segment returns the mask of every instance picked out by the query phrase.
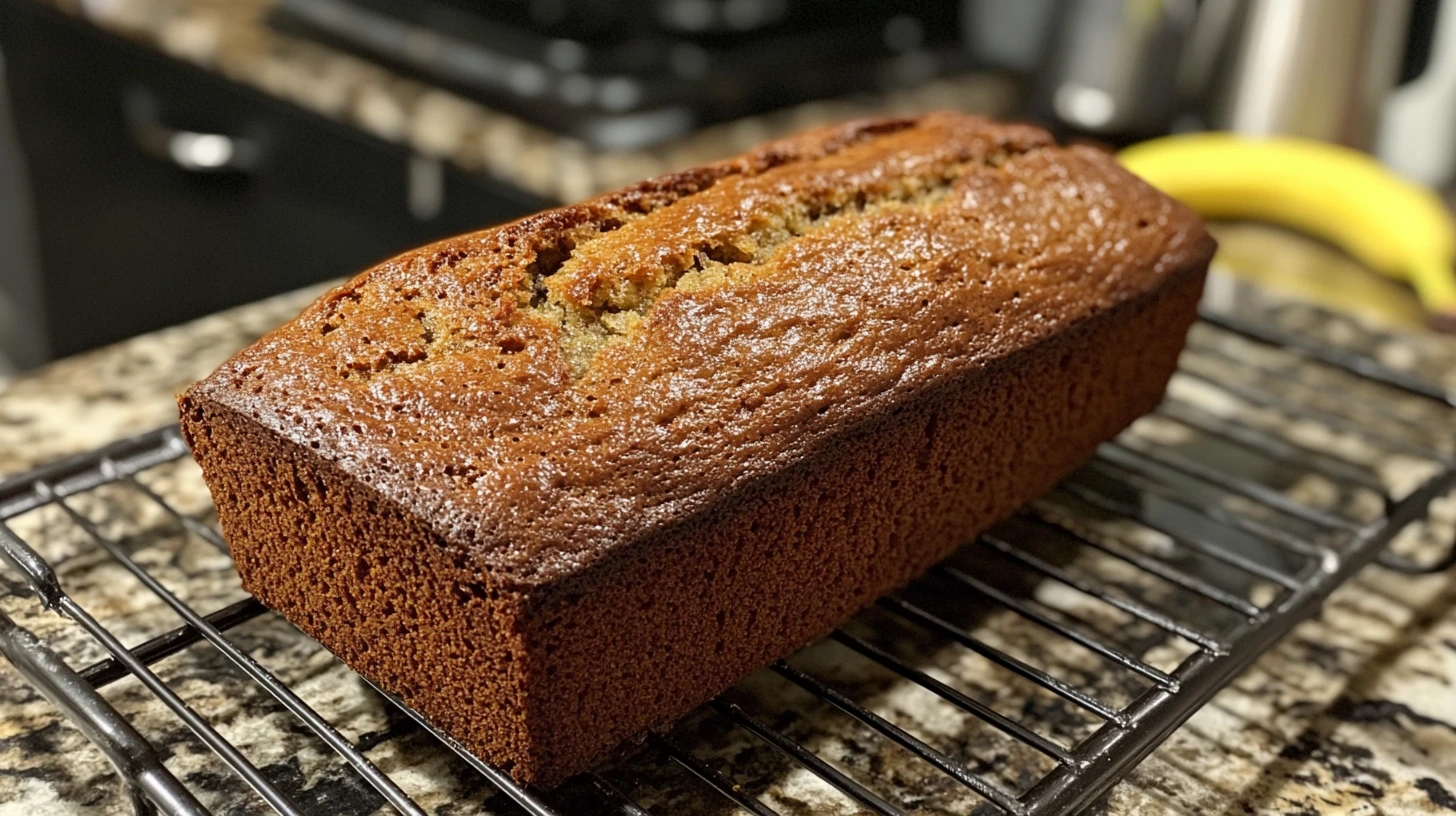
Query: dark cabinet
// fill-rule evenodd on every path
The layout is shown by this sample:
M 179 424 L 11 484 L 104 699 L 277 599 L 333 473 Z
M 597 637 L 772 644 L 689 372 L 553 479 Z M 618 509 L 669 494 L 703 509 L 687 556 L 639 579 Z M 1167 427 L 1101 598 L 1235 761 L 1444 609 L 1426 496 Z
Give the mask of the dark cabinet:
M 140 47 L 26 0 L 0 0 L 0 37 L 16 128 L 31 181 L 50 349 L 58 357 L 327 278 L 349 274 L 414 245 L 520 216 L 547 203 L 522 192 L 414 158 L 405 150 Z M 418 204 L 422 177 L 438 208 Z M 416 205 L 410 205 L 412 171 Z

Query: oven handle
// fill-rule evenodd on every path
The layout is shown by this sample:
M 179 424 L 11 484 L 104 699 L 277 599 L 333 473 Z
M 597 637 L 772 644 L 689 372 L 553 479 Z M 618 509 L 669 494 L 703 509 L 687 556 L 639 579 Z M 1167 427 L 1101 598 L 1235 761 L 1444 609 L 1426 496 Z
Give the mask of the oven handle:
M 155 95 L 146 89 L 134 86 L 123 93 L 122 108 L 128 130 L 137 146 L 147 155 L 172 164 L 185 171 L 197 173 L 247 173 L 257 166 L 261 151 L 257 142 L 244 136 L 175 128 L 162 122 L 160 105 Z

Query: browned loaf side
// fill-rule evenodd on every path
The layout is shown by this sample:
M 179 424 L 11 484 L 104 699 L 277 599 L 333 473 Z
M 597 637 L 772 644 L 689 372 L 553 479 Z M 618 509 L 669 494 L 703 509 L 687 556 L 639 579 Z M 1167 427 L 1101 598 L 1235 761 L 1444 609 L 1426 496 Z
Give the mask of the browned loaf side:
M 904 582 L 1051 485 L 1161 398 L 1194 313 L 1213 244 L 1196 217 L 1091 149 L 1058 147 L 1040 130 L 939 113 L 915 119 L 856 122 L 770 144 L 741 157 L 423 248 L 388 261 L 339 287 L 181 396 L 182 425 L 213 493 L 245 587 L 379 685 L 398 694 L 462 743 L 523 781 L 549 785 L 590 766 L 623 741 L 670 722 L 754 670 L 831 629 L 872 598 Z

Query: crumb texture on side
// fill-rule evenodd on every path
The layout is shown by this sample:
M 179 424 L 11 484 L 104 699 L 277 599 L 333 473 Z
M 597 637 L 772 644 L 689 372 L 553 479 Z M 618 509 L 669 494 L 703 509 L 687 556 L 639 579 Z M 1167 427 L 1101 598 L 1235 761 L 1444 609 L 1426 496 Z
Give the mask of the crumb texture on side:
M 471 750 L 526 782 L 549 786 L 600 761 L 622 743 L 664 726 L 762 666 L 831 630 L 867 602 L 906 581 L 1053 484 L 1161 398 L 1195 313 L 1213 243 L 1196 217 L 1089 148 L 1057 148 L 1041 130 L 943 113 L 910 120 L 860 121 L 770 144 L 744 156 L 403 254 L 337 288 L 180 397 L 182 425 L 213 495 L 244 586 L 366 677 L 393 692 Z

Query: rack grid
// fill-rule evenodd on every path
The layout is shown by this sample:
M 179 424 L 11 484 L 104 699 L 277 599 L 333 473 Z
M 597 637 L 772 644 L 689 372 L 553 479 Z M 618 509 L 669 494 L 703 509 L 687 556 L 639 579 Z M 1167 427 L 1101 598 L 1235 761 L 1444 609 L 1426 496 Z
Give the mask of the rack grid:
M 1397 533 L 1426 521 L 1431 502 L 1456 490 L 1455 411 L 1440 389 L 1351 354 L 1224 316 L 1203 315 L 1164 403 L 1047 495 L 798 656 L 782 660 L 709 704 L 668 735 L 651 735 L 632 757 L 546 793 L 515 785 L 507 774 L 471 754 L 387 692 L 375 691 L 494 786 L 501 809 L 540 816 L 580 812 L 643 814 L 678 796 L 695 796 L 737 813 L 774 814 L 776 776 L 796 767 L 852 807 L 887 816 L 909 812 L 897 782 L 876 777 L 871 766 L 799 733 L 812 719 L 771 713 L 796 701 L 846 722 L 854 733 L 899 751 L 924 774 L 939 775 L 990 812 L 1035 816 L 1076 812 L 1096 800 L 1276 640 L 1313 613 L 1336 587 L 1372 561 L 1409 574 L 1444 570 L 1456 562 L 1456 550 L 1420 561 L 1388 548 Z M 125 538 L 112 535 L 81 500 L 105 488 L 128 491 L 181 532 L 227 552 L 211 513 L 182 510 L 149 473 L 189 455 L 175 427 L 138 435 L 0 482 L 0 559 L 11 594 L 26 592 L 91 636 L 108 656 L 78 669 L 24 626 L 0 612 L 0 652 L 105 754 L 125 781 L 136 813 L 203 814 L 209 809 L 161 760 L 157 748 L 100 691 L 120 679 L 134 677 L 273 810 L 285 814 L 320 812 L 320 805 L 289 794 L 152 669 L 159 662 L 193 648 L 212 648 L 285 709 L 397 813 L 418 814 L 426 810 L 354 742 L 229 634 L 272 613 L 251 597 L 203 613 L 150 572 Z M 16 520 L 47 508 L 174 612 L 180 624 L 129 647 L 66 589 L 41 537 L 16 533 Z M 865 691 L 867 675 L 876 690 L 912 688 L 933 698 L 943 715 L 976 724 L 974 738 L 950 740 Z M 735 767 L 712 744 L 753 745 L 754 767 Z M 1394 486 L 1379 466 L 1393 456 L 1421 475 Z M 976 747 L 999 740 L 1016 747 L 999 766 Z M 996 634 L 1009 625 L 1037 632 L 1035 649 Z M 1081 729 L 1037 718 L 1038 708 L 1073 713 Z M 988 670 L 973 682 L 953 671 L 970 660 Z M 986 677 L 1026 687 L 1011 695 Z

